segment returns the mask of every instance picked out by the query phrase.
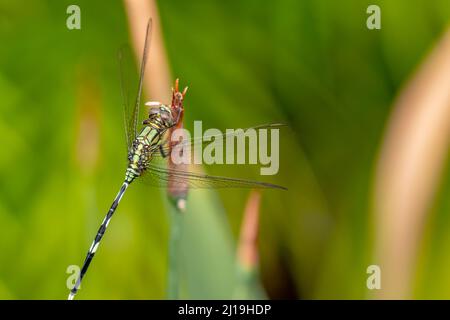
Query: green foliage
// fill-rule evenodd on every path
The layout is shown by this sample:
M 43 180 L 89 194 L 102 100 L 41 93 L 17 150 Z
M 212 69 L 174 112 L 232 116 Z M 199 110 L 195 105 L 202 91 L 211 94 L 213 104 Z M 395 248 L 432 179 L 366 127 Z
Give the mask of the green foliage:
M 267 180 L 289 187 L 288 192 L 266 190 L 263 194 L 260 233 L 260 274 L 269 298 L 362 298 L 366 296 L 365 271 L 372 258 L 370 206 L 373 168 L 393 98 L 449 24 L 450 6 L 447 0 L 415 1 L 288 0 L 272 1 L 174 1 L 159 1 L 163 32 L 173 75 L 190 87 L 186 102 L 186 127 L 191 129 L 193 120 L 203 120 L 203 127 L 232 128 L 282 121 L 291 127 L 282 133 L 280 173 Z M 0 299 L 64 299 L 67 295 L 65 271 L 68 265 L 81 263 L 100 223 L 122 181 L 126 164 L 120 90 L 116 52 L 121 45 L 129 41 L 126 17 L 121 2 L 77 1 L 82 13 L 82 30 L 67 30 L 65 23 L 67 7 L 72 1 L 12 1 L 0 3 L 0 132 L 3 150 L 0 163 Z M 82 299 L 161 299 L 166 297 L 169 227 L 165 193 L 136 183 L 129 188 L 114 217 L 77 298 Z M 202 191 L 191 190 L 182 235 L 181 298 L 227 298 L 233 295 L 237 279 L 234 248 L 248 192 L 240 190 Z M 434 225 L 441 227 L 438 235 L 429 235 L 424 244 L 422 259 L 433 258 L 421 267 L 417 296 L 450 298 L 450 277 L 445 267 L 450 259 L 450 250 L 435 251 L 432 246 L 449 247 L 448 226 L 448 183 L 450 175 L 448 169 L 443 177 L 443 187 L 433 209 Z M 252 166 L 219 166 L 204 169 L 213 174 L 259 179 L 259 168 Z M 368 4 L 382 5 L 382 30 L 369 32 L 365 25 Z M 436 269 L 441 278 L 432 277 Z

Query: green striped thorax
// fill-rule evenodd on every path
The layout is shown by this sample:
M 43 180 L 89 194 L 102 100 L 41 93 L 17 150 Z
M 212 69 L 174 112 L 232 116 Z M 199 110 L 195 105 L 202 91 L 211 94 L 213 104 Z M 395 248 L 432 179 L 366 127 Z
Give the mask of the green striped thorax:
M 166 131 L 168 129 L 174 126 L 177 122 L 176 117 L 169 106 L 161 105 L 159 107 L 150 109 L 149 117 L 142 122 L 144 126 L 133 142 L 128 155 L 128 160 L 129 162 L 126 174 L 126 182 L 131 183 L 134 179 L 142 174 L 146 170 L 148 165 L 151 160 L 153 152 L 157 151 L 162 136 Z

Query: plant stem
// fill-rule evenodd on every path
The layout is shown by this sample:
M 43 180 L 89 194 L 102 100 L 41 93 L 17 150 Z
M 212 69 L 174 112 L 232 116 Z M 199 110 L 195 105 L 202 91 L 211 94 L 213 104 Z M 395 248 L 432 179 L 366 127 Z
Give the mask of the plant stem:
M 171 223 L 170 227 L 169 246 L 168 276 L 168 290 L 167 295 L 169 300 L 175 300 L 179 298 L 180 278 L 180 269 L 179 271 L 180 263 L 180 241 L 182 232 L 183 222 L 183 213 L 174 202 L 171 202 L 170 207 Z

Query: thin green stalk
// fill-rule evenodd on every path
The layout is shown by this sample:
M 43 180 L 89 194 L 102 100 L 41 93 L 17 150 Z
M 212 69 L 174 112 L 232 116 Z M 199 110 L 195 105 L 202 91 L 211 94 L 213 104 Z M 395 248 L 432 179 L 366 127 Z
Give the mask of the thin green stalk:
M 168 187 L 167 189 L 168 193 L 171 221 L 169 243 L 168 282 L 168 299 L 174 300 L 179 298 L 180 286 L 180 241 L 182 232 L 184 212 L 186 208 L 186 200 L 188 192 L 188 185 L 189 184 L 174 180 L 173 181 L 169 175 Z M 167 168 L 182 171 L 187 170 L 187 165 L 173 162 L 170 155 Z M 184 111 L 181 102 L 179 102 L 179 109 L 174 109 L 175 112 L 178 112 L 179 119 L 175 129 L 183 129 L 183 120 L 182 122 Z M 179 95 L 179 83 L 176 78 L 173 96 L 173 98 L 177 92 Z M 171 141 L 169 154 L 172 154 L 172 147 L 174 146 Z M 187 86 L 182 93 L 182 98 L 186 94 Z M 170 129 L 170 136 L 172 135 L 174 128 Z M 172 106 L 176 105 L 173 99 Z M 185 135 L 183 139 L 188 139 Z
M 167 296 L 169 300 L 174 300 L 179 298 L 180 283 L 180 243 L 183 225 L 183 218 L 184 214 L 175 201 L 170 201 L 170 210 L 171 219 L 169 241 L 169 250 L 168 273 L 168 287 Z

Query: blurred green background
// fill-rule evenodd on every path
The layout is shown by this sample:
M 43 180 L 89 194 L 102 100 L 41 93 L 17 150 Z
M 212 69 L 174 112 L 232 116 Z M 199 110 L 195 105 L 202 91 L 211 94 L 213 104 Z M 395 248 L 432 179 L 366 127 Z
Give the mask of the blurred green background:
M 366 268 L 372 261 L 371 193 L 376 159 L 393 100 L 401 87 L 441 36 L 450 21 L 449 0 L 411 1 L 290 0 L 268 1 L 174 1 L 157 1 L 172 75 L 190 88 L 186 101 L 186 126 L 191 129 L 193 120 L 203 120 L 203 127 L 228 128 L 243 127 L 272 122 L 285 122 L 290 127 L 282 133 L 280 173 L 268 181 L 289 187 L 287 192 L 265 190 L 262 195 L 261 220 L 259 239 L 261 280 L 269 298 L 363 298 L 367 297 Z M 130 41 L 126 15 L 121 1 L 0 1 L 0 131 L 2 150 L 0 160 L 0 299 L 66 299 L 67 266 L 81 263 L 100 223 L 123 180 L 126 156 L 116 49 Z M 79 299 L 164 299 L 166 295 L 169 216 L 163 191 L 139 184 L 131 186 L 121 203 L 78 295 Z M 183 242 L 183 298 L 229 298 L 235 282 L 234 255 L 248 190 L 191 191 Z M 448 248 L 450 173 L 448 164 L 433 209 L 433 222 L 439 228 L 428 234 L 422 259 L 428 259 L 417 285 L 417 297 L 450 298 L 449 272 L 450 251 L 437 248 Z M 208 173 L 261 180 L 258 167 L 217 166 L 204 168 Z M 366 28 L 366 9 L 371 3 L 382 6 L 382 30 L 371 31 Z M 81 30 L 68 30 L 66 9 L 72 3 L 81 7 Z

